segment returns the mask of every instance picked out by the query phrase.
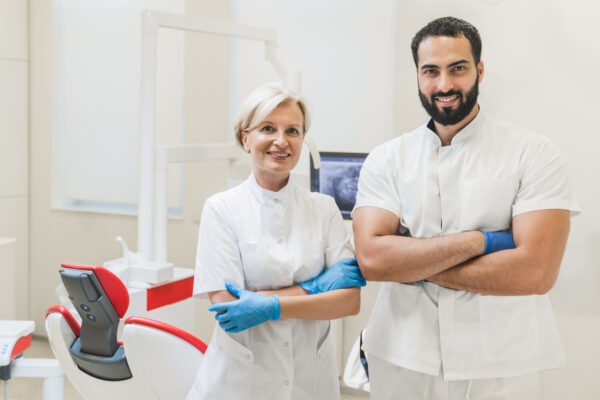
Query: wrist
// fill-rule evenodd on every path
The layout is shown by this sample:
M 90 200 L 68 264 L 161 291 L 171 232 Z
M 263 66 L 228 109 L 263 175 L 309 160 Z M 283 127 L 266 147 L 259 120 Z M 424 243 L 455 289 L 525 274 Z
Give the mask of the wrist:
M 488 240 L 487 242 L 486 232 L 482 231 L 473 231 L 474 237 L 473 243 L 475 254 L 476 256 L 480 256 L 486 254 L 487 252 L 487 246 Z
M 279 297 L 276 295 L 270 296 L 273 303 L 273 310 L 272 317 L 271 319 L 275 321 L 279 319 L 280 317 L 281 310 L 280 306 Z
M 313 293 L 314 289 L 314 279 L 310 279 L 312 280 L 301 282 L 300 282 L 297 284 L 309 294 L 315 294 Z

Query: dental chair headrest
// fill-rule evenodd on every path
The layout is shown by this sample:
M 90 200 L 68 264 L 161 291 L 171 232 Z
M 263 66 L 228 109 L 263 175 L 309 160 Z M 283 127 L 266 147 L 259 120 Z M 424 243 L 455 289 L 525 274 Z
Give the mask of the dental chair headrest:
M 117 343 L 117 333 L 120 320 L 125 314 L 129 305 L 129 297 L 127 289 L 118 277 L 106 269 L 96 266 L 84 266 L 68 264 L 62 264 L 60 271 L 61 278 L 71 300 L 82 320 L 80 334 L 70 347 L 70 354 L 80 370 L 98 379 L 114 381 L 130 379 L 132 375 L 127 362 L 123 346 Z
M 117 315 L 121 318 L 125 315 L 129 305 L 129 295 L 127 289 L 121 280 L 115 275 L 103 267 L 97 266 L 86 266 L 70 264 L 62 264 L 61 267 L 78 270 L 92 271 L 95 275 L 105 292 Z

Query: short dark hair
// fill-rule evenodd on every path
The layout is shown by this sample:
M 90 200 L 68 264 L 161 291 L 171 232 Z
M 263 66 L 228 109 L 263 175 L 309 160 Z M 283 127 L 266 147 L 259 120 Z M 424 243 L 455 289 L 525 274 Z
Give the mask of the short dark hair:
M 429 37 L 436 36 L 443 36 L 458 37 L 462 35 L 468 39 L 471 45 L 471 51 L 476 65 L 480 62 L 482 45 L 480 36 L 477 29 L 471 24 L 464 20 L 453 17 L 442 17 L 430 22 L 420 30 L 416 34 L 413 38 L 411 44 L 411 48 L 415 64 L 418 68 L 418 49 L 422 41 Z

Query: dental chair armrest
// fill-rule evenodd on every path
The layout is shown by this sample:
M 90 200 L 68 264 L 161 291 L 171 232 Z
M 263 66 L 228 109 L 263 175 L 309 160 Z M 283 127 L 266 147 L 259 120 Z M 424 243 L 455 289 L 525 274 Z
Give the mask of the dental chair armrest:
M 187 342 L 191 345 L 197 348 L 200 352 L 204 354 L 208 346 L 201 340 L 189 333 L 181 329 L 171 325 L 158 321 L 142 317 L 133 316 L 126 319 L 125 321 L 125 325 L 130 324 L 137 324 L 146 326 L 166 332 L 171 334 Z
M 49 314 L 54 313 L 58 313 L 62 314 L 65 320 L 75 335 L 75 336 L 79 337 L 81 328 L 79 324 L 67 309 L 62 305 L 54 305 L 49 307 L 45 314 L 45 318 L 47 318 Z

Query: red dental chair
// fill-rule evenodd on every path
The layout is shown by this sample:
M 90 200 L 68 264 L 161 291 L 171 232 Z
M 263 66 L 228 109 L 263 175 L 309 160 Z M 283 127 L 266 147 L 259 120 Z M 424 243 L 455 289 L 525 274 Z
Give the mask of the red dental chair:
M 191 387 L 207 346 L 200 340 L 183 330 L 161 322 L 141 317 L 130 317 L 124 323 L 122 344 L 117 342 L 117 332 L 119 324 L 129 305 L 129 296 L 126 288 L 118 277 L 102 267 L 63 264 L 60 272 L 62 280 L 71 300 L 82 320 L 81 326 L 64 306 L 52 306 L 47 311 L 45 324 L 50 344 L 54 353 L 72 384 L 86 400 L 113 400 L 139 398 L 148 399 L 184 399 Z

